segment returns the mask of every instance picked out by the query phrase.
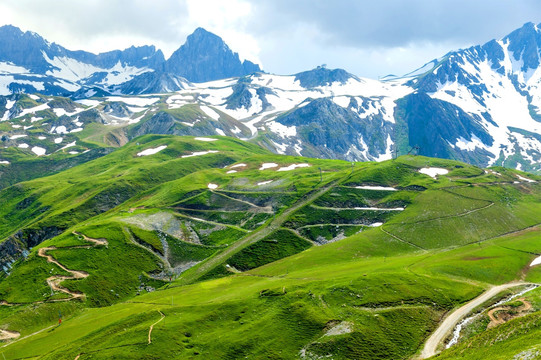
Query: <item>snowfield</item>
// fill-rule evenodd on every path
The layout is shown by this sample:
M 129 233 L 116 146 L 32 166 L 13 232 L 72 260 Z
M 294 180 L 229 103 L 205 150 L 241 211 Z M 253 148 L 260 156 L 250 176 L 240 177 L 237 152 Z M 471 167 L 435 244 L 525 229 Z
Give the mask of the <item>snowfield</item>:
M 46 154 L 46 149 L 36 146 L 35 146 L 31 148 L 31 151 L 35 153 L 38 156 L 42 156 Z
M 303 163 L 299 164 L 292 164 L 288 166 L 279 168 L 277 171 L 289 171 L 293 170 L 297 168 L 301 168 L 310 167 L 311 165 L 306 163 Z
M 445 175 L 449 173 L 449 171 L 448 170 L 443 168 L 430 167 L 428 168 L 423 168 L 419 170 L 419 173 L 427 175 L 435 179 L 436 179 L 436 176 L 441 175 Z
M 278 164 L 274 163 L 263 163 L 259 169 L 260 170 L 264 170 L 272 168 L 278 167 Z
M 183 158 L 187 158 L 191 157 L 198 156 L 206 155 L 212 153 L 217 153 L 220 151 L 214 150 L 207 150 L 209 151 L 192 152 L 191 154 L 180 156 Z
M 231 168 L 246 167 L 247 165 L 243 163 L 238 163 L 240 164 L 236 164 L 229 167 Z
M 161 99 L 156 97 L 155 98 L 139 97 L 129 97 L 113 96 L 109 96 L 111 97 L 107 97 L 107 101 L 114 102 L 122 102 L 128 105 L 130 105 L 140 107 L 146 107 L 151 105 L 155 103 Z
M 516 177 L 523 181 L 525 181 L 530 183 L 534 183 L 537 182 L 531 179 L 526 178 L 517 174 Z
M 392 187 L 376 186 L 365 185 L 363 186 L 357 186 L 354 188 L 366 190 L 383 191 L 397 191 L 397 189 Z
M 167 145 L 163 145 L 155 148 L 147 149 L 138 153 L 137 152 L 137 156 L 146 156 L 155 154 L 167 148 Z

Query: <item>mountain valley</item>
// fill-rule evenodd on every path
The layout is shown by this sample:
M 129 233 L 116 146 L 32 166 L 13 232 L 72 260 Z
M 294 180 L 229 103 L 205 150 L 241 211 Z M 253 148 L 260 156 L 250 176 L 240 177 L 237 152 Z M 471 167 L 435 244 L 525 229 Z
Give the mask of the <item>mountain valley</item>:
M 291 75 L 270 74 L 232 51 L 221 38 L 199 27 L 169 59 L 152 45 L 98 54 L 68 50 L 35 34 L 10 26 L 0 27 L 0 351 L 5 360 L 36 359 L 530 359 L 541 358 L 541 69 L 539 62 L 541 29 L 530 22 L 502 39 L 448 53 L 409 74 L 372 80 L 324 66 Z

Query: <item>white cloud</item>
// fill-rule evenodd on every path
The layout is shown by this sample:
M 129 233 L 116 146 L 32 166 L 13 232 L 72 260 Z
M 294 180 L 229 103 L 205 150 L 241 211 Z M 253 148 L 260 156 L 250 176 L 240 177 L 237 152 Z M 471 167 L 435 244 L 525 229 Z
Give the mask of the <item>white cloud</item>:
M 264 70 L 276 73 L 289 74 L 309 69 L 324 63 L 331 67 L 340 67 L 360 76 L 376 77 L 381 75 L 406 73 L 437 57 L 457 48 L 481 43 L 503 36 L 528 21 L 540 22 L 538 18 L 531 17 L 541 12 L 541 2 L 534 0 L 513 0 L 513 11 L 509 11 L 510 3 L 504 0 L 409 0 L 369 1 L 347 0 L 205 0 L 87 0 L 83 1 L 63 0 L 3 0 L 0 4 L 0 25 L 11 24 L 26 30 L 35 31 L 51 42 L 55 42 L 69 49 L 99 52 L 126 48 L 132 45 L 154 45 L 163 51 L 166 57 L 176 50 L 197 27 L 203 27 L 221 37 L 241 57 L 261 64 Z

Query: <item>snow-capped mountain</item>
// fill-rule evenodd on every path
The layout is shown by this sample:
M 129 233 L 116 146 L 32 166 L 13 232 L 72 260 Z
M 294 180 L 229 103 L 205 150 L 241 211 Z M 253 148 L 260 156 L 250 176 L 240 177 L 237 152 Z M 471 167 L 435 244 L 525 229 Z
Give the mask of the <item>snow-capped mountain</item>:
M 161 66 L 131 62 L 120 63 L 140 69 L 140 73 L 122 83 L 105 85 L 88 79 L 108 79 L 95 75 L 73 82 L 79 87 L 64 98 L 34 94 L 0 97 L 0 117 L 4 122 L 0 130 L 5 147 L 34 156 L 69 150 L 74 156 L 87 150 L 86 140 L 117 146 L 141 134 L 226 135 L 253 141 L 277 153 L 359 161 L 387 159 L 413 151 L 423 155 L 463 160 L 481 166 L 502 165 L 530 171 L 541 171 L 541 77 L 540 60 L 541 30 L 533 24 L 527 24 L 504 38 L 467 49 L 451 52 L 402 77 L 387 77 L 382 81 L 360 78 L 340 69 L 318 68 L 293 75 L 276 75 L 259 72 L 244 74 L 258 69 L 248 62 L 243 63 L 217 36 L 198 28 L 181 49 Z M 201 79 L 210 74 L 215 77 L 231 76 L 227 71 L 240 72 L 239 76 L 201 83 L 186 81 L 181 75 Z M 215 60 L 197 57 L 207 48 Z M 4 155 L 0 148 L 0 160 L 9 162 L 14 153 Z M 159 58 L 161 53 L 145 47 Z M 205 75 L 200 71 L 205 68 L 210 70 Z M 27 32 L 25 36 L 38 36 Z
M 538 170 L 541 159 L 541 69 L 540 65 L 541 29 L 531 22 L 500 40 L 493 40 L 483 45 L 449 53 L 438 61 L 432 62 L 435 66 L 427 72 L 406 83 L 417 91 L 402 100 L 409 128 L 409 144 L 420 144 L 422 154 L 443 157 L 453 157 L 472 162 L 490 165 L 499 164 L 520 168 L 532 165 Z
M 190 81 L 198 83 L 250 74 L 261 71 L 259 66 L 247 60 L 241 62 L 237 53 L 233 53 L 220 37 L 201 28 L 197 28 L 187 39 L 184 45 L 174 52 L 166 62 L 164 67 L 166 72 L 184 77 Z
M 59 45 L 47 41 L 34 32 L 24 32 L 13 26 L 0 26 L 0 96 L 15 93 L 40 93 L 50 95 L 68 95 L 77 91 L 79 97 L 93 96 L 102 92 L 128 94 L 139 94 L 175 91 L 184 88 L 189 81 L 209 81 L 235 76 L 241 76 L 261 70 L 258 66 L 248 61 L 241 62 L 237 54 L 231 51 L 221 38 L 203 29 L 197 29 L 177 51 L 166 61 L 162 52 L 153 46 L 131 47 L 122 51 L 116 50 L 96 55 L 85 51 L 70 51 Z

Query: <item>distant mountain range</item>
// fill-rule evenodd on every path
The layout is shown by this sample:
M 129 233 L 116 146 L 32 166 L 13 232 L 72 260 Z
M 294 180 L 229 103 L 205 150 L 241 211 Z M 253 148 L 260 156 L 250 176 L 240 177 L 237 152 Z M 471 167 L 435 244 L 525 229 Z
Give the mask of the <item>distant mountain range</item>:
M 146 93 L 175 91 L 183 88 L 186 81 L 201 82 L 246 75 L 260 70 L 259 66 L 249 61 L 241 62 L 237 53 L 232 52 L 221 38 L 201 28 L 197 29 L 177 51 L 166 61 L 161 51 L 152 46 L 132 47 L 121 51 L 117 50 L 96 55 L 85 51 L 70 51 L 59 45 L 49 42 L 34 32 L 23 32 L 18 28 L 9 25 L 0 27 L 0 94 L 5 95 L 13 93 L 40 93 L 52 95 L 65 95 L 86 89 L 92 93 L 94 86 L 105 91 L 119 93 Z
M 33 157 L 32 147 L 44 148 L 47 154 L 60 150 L 68 139 L 81 143 L 100 134 L 102 144 L 120 145 L 132 138 L 143 134 L 210 135 L 217 134 L 249 139 L 277 153 L 354 161 L 383 160 L 409 152 L 435 157 L 456 159 L 483 166 L 500 165 L 535 172 L 541 171 L 541 73 L 540 65 L 541 29 L 529 22 L 504 38 L 466 49 L 451 52 L 402 77 L 388 76 L 379 81 L 357 77 L 341 69 L 318 68 L 288 76 L 267 74 L 251 61 L 242 61 L 219 37 L 199 27 L 167 61 L 161 51 L 149 46 L 109 52 L 97 55 L 82 51 L 72 51 L 48 42 L 36 34 L 8 26 L 0 27 L 0 95 L 0 118 L 11 125 L 0 126 L 0 133 L 9 151 L 0 149 L 0 161 L 8 162 L 23 153 Z M 64 142 L 54 143 L 53 137 L 64 134 Z M 33 94 L 31 99 L 19 93 Z M 92 123 L 103 126 L 99 130 Z

